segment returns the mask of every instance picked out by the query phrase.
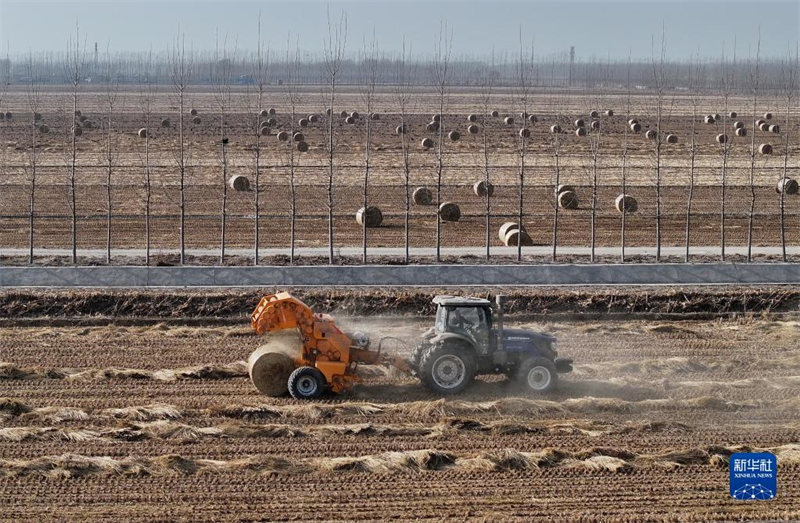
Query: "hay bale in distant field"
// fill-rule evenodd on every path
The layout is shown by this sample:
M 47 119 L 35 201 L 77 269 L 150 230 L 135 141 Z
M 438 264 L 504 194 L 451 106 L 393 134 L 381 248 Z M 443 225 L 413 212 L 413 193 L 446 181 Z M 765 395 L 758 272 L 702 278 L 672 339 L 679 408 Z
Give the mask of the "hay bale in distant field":
M 745 137 L 747 134 L 747 130 L 743 127 L 741 128 L 737 128 L 735 131 L 736 136 L 743 137 Z
M 494 185 L 488 182 L 488 186 L 486 180 L 476 181 L 473 185 L 473 191 L 477 196 L 482 197 L 489 196 L 493 196 L 494 192 Z
M 523 128 L 519 130 L 519 136 L 523 138 L 529 138 L 531 134 L 530 129 L 526 128 Z
M 277 122 L 275 118 L 268 118 L 266 121 L 266 123 L 270 126 L 274 126 L 278 123 Z
M 473 124 L 474 125 L 469 125 L 467 129 L 470 134 L 477 134 L 479 131 L 480 130 L 478 126 Z
M 776 124 L 774 124 L 769 126 L 769 132 L 773 133 L 774 134 L 779 134 L 780 132 L 780 126 Z
M 770 127 L 768 123 L 764 122 L 759 127 L 759 129 L 763 132 L 768 132 Z
M 340 117 L 343 118 L 347 118 L 349 116 L 347 112 L 348 111 L 342 110 L 340 113 Z
M 430 138 L 424 138 L 421 142 L 421 146 L 424 148 L 428 149 L 433 147 L 434 145 L 434 141 Z
M 717 113 L 713 115 L 714 120 L 717 121 L 721 120 L 721 115 Z
M 571 185 L 565 184 L 561 184 L 557 186 L 556 190 L 556 194 L 560 194 L 562 192 L 568 191 L 572 192 L 576 192 L 575 188 Z
M 713 115 L 707 115 L 704 119 L 705 123 L 708 124 L 713 124 L 715 123 L 715 119 Z
M 13 118 L 13 113 L 10 112 L 10 111 L 5 113 L 5 119 L 9 121 L 11 121 Z
M 396 127 L 395 131 L 397 135 L 401 135 L 406 133 L 407 131 L 405 127 L 401 125 L 400 125 Z
M 381 225 L 383 218 L 381 210 L 376 206 L 367 206 L 365 211 L 364 207 L 359 209 L 356 214 L 356 220 L 359 225 L 363 226 L 366 224 L 366 228 L 375 228 Z
M 262 109 L 259 113 L 259 116 L 262 117 L 267 117 L 269 113 L 268 112 L 266 109 Z
M 507 233 L 512 230 L 517 230 L 520 228 L 516 222 L 504 222 L 499 229 L 498 234 L 499 240 L 505 242 L 506 237 Z M 526 232 L 523 224 L 522 231 Z
M 319 119 L 318 115 L 314 114 L 312 114 L 307 116 L 307 118 L 310 123 L 316 123 L 320 120 Z
M 138 132 L 138 136 L 143 139 L 148 137 L 148 133 L 146 128 L 141 128 Z
M 560 208 L 571 210 L 577 209 L 579 206 L 579 200 L 575 192 L 569 191 L 563 191 L 558 194 L 558 204 Z
M 590 125 L 591 129 L 596 131 L 599 130 L 600 130 L 600 122 L 596 120 L 594 121 L 592 121 Z
M 262 126 L 260 129 L 260 133 L 262 136 L 266 136 L 270 134 L 270 130 L 269 126 Z
M 764 155 L 768 155 L 772 153 L 773 148 L 772 148 L 771 144 L 767 143 L 760 145 L 758 150 L 760 154 Z
M 652 130 L 648 130 L 645 134 L 645 137 L 650 140 L 654 140 L 657 138 L 657 134 L 656 131 L 651 129 Z
M 671 144 L 675 144 L 678 143 L 678 139 L 677 135 L 673 134 L 668 134 L 666 138 L 667 143 Z
M 460 208 L 457 204 L 450 202 L 443 202 L 439 207 L 438 213 L 442 221 L 453 222 L 459 221 L 461 214 Z
M 504 118 L 504 123 L 507 125 L 513 125 L 514 123 L 514 118 L 510 116 Z
M 632 213 L 638 211 L 638 203 L 636 199 L 632 196 L 624 194 L 620 194 L 615 201 L 615 206 L 618 212 L 623 213 L 623 211 L 626 213 Z
M 781 179 L 778 183 L 776 187 L 776 193 L 783 193 L 789 195 L 796 195 L 800 190 L 800 184 L 794 179 L 786 177 Z
M 190 111 L 190 115 L 193 116 L 197 116 L 198 114 L 198 110 L 193 108 Z
M 301 118 L 298 122 L 298 125 L 301 127 L 307 127 L 309 123 L 309 120 L 305 118 Z
M 744 127 L 744 123 L 740 121 L 735 121 L 733 124 L 733 128 L 735 129 L 739 129 Z
M 441 118 L 441 115 L 439 114 L 435 114 L 431 116 L 431 121 L 436 122 L 440 122 Z
M 83 128 L 88 130 L 93 128 L 93 125 L 91 121 L 89 120 L 87 120 L 83 122 Z
M 513 246 L 515 247 L 520 245 L 523 246 L 532 246 L 533 242 L 531 238 L 527 232 L 518 228 L 514 229 L 511 229 L 507 231 L 503 239 L 503 243 L 507 246 L 511 247 Z
M 288 132 L 284 131 L 279 131 L 276 136 L 279 141 L 287 141 L 289 137 L 289 136 Z
M 580 128 L 585 126 L 585 122 L 583 119 L 579 118 L 577 119 L 576 119 L 574 123 L 575 127 L 576 127 Z
M 76 117 L 80 117 L 82 113 L 80 110 L 75 110 L 74 113 Z
M 72 128 L 72 131 L 75 136 L 80 136 L 83 134 L 83 130 L 80 126 L 76 126 Z
M 303 133 L 299 132 L 295 132 L 293 135 L 293 141 L 296 142 L 301 142 L 305 141 L 305 137 Z
M 635 133 L 636 133 L 640 132 L 642 128 L 641 126 L 642 125 L 637 122 L 635 123 L 630 125 L 630 130 Z
M 352 111 L 349 115 L 351 117 L 357 120 L 358 119 L 360 118 L 360 114 L 356 111 Z
M 559 134 L 563 131 L 562 130 L 560 126 L 561 125 L 555 124 L 550 127 L 550 132 L 553 134 Z
M 45 124 L 41 124 L 38 129 L 39 129 L 40 133 L 45 134 L 49 133 L 49 127 Z
M 614 111 L 609 109 L 605 111 L 605 115 L 608 117 L 612 117 L 614 115 Z
M 356 120 L 355 118 L 351 116 L 347 116 L 345 119 L 345 123 L 348 124 L 355 124 Z
M 519 113 L 521 119 L 523 119 L 523 120 L 528 118 L 528 113 L 524 111 Z
M 599 117 L 599 112 L 596 110 L 591 110 L 589 114 L 590 119 L 591 118 L 595 118 Z
M 80 115 L 78 118 L 78 120 L 82 123 L 88 120 L 88 117 L 84 115 Z
M 773 116 L 772 113 L 768 112 L 764 114 L 763 118 L 766 120 L 771 120 Z
M 296 143 L 296 150 L 302 153 L 307 152 L 309 149 L 309 145 L 304 141 L 300 141 Z
M 723 144 L 727 143 L 728 137 L 727 139 L 727 135 L 723 134 L 718 134 L 716 137 L 716 141 L 721 144 Z
M 197 116 L 193 118 L 192 123 L 195 124 L 200 124 L 201 122 L 201 118 L 198 116 Z
M 534 124 L 538 122 L 538 117 L 535 115 L 531 114 L 532 115 L 529 115 L 528 119 L 531 123 L 535 123 Z
M 34 121 L 37 122 L 41 121 L 42 117 L 41 113 L 35 112 L 33 114 Z
M 498 117 L 499 115 L 499 111 L 495 110 L 492 110 L 490 114 L 491 117 Z
M 766 123 L 763 119 L 759 119 L 755 121 L 755 126 L 756 128 L 760 128 L 764 123 Z
M 250 187 L 250 180 L 246 176 L 240 175 L 233 175 L 229 180 L 229 186 L 234 190 L 238 192 L 245 192 L 249 191 Z
M 631 126 L 637 123 L 639 123 L 637 119 L 636 118 L 632 118 L 628 120 L 628 125 Z
M 457 131 L 451 131 L 448 135 L 448 136 L 451 141 L 457 141 L 459 140 L 461 136 L 459 132 Z
M 413 202 L 418 205 L 430 205 L 433 200 L 433 194 L 428 188 L 424 187 L 418 187 L 413 191 L 412 198 Z
M 164 128 L 169 128 L 171 124 L 169 119 L 165 118 L 161 120 L 161 127 Z
M 269 108 L 268 110 L 268 114 L 271 115 L 271 116 L 276 114 L 276 109 L 274 108 Z
M 587 135 L 587 131 L 585 127 L 578 127 L 574 132 L 577 137 L 584 137 Z
M 5 113 L 1 112 L 0 113 L 0 121 L 6 120 L 5 119 Z
M 474 114 L 470 114 L 467 116 L 467 120 L 470 122 L 476 122 L 477 120 L 477 116 Z
M 738 113 L 734 111 L 730 111 L 728 115 L 729 118 L 732 119 L 736 118 L 738 115 Z
M 248 360 L 248 370 L 252 383 L 261 394 L 274 397 L 284 395 L 288 392 L 288 380 L 295 367 L 294 359 L 301 355 L 301 343 L 296 334 L 292 336 L 271 336 L 270 340 L 252 353 Z
M 429 132 L 434 132 L 438 131 L 439 127 L 439 123 L 434 121 L 430 122 L 426 125 L 426 130 Z

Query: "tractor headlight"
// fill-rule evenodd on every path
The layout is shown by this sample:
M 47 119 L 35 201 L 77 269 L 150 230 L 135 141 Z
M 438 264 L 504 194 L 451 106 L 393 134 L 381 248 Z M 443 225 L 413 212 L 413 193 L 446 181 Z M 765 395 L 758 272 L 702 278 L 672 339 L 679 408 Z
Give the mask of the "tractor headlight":
M 555 339 L 551 341 L 551 349 L 557 356 L 557 342 Z

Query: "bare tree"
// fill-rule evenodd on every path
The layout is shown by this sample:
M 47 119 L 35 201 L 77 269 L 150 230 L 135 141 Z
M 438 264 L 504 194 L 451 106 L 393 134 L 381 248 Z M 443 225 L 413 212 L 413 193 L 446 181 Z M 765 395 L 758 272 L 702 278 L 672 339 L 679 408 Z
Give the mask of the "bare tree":
M 345 53 L 347 33 L 347 18 L 345 13 L 341 14 L 338 24 L 332 26 L 330 12 L 328 8 L 327 17 L 328 36 L 324 41 L 324 66 L 328 101 L 326 111 L 328 118 L 326 131 L 327 135 L 328 171 L 328 185 L 327 190 L 329 263 L 334 264 L 334 186 L 336 137 L 334 124 L 335 118 L 335 97 L 338 78 Z
M 408 126 L 407 119 L 412 99 L 412 87 L 414 83 L 416 74 L 416 65 L 412 65 L 410 70 L 407 61 L 407 52 L 405 38 L 403 38 L 402 49 L 397 65 L 395 84 L 395 95 L 399 112 L 400 124 L 397 131 L 401 141 L 401 148 L 403 171 L 404 193 L 404 263 L 410 263 L 410 219 L 411 205 L 410 182 L 411 165 L 410 160 L 410 151 L 408 139 Z
M 627 62 L 626 99 L 626 112 L 625 123 L 623 127 L 622 159 L 621 170 L 621 177 L 623 201 L 621 207 L 622 210 L 621 225 L 620 261 L 625 263 L 626 229 L 627 207 L 625 200 L 627 197 L 627 175 L 628 137 L 628 123 L 631 113 L 631 57 L 630 50 Z
M 253 69 L 253 75 L 255 83 L 255 101 L 254 108 L 250 101 L 250 96 L 244 98 L 248 105 L 247 112 L 253 114 L 252 118 L 254 135 L 253 140 L 253 158 L 254 178 L 253 193 L 254 227 L 253 262 L 257 266 L 260 261 L 260 207 L 261 185 L 261 169 L 262 145 L 261 141 L 262 131 L 262 117 L 268 115 L 264 108 L 264 100 L 266 88 L 269 82 L 270 60 L 270 52 L 268 46 L 265 52 L 262 42 L 261 19 L 261 13 L 259 10 L 258 27 L 258 47 L 256 53 L 256 59 Z
M 662 132 L 662 124 L 665 83 L 664 72 L 664 66 L 666 49 L 665 32 L 662 24 L 662 35 L 660 53 L 660 59 L 656 61 L 654 50 L 654 43 L 651 43 L 651 60 L 654 83 L 656 87 L 656 135 L 654 140 L 653 149 L 655 177 L 656 207 L 656 261 L 660 261 L 661 257 L 662 231 L 662 197 L 661 193 L 662 189 L 662 177 L 661 158 L 663 141 Z
M 185 141 L 185 134 L 184 117 L 187 92 L 193 68 L 193 52 L 187 53 L 185 45 L 185 36 L 178 27 L 178 32 L 172 43 L 172 47 L 169 57 L 169 72 L 173 90 L 173 95 L 179 109 L 178 122 L 178 147 L 174 155 L 178 170 L 179 194 L 179 206 L 180 264 L 186 263 L 185 237 L 186 203 L 186 193 L 189 157 Z
M 113 206 L 113 190 L 112 177 L 119 158 L 118 144 L 114 124 L 115 109 L 119 98 L 119 80 L 116 70 L 112 69 L 112 60 L 110 52 L 107 47 L 106 56 L 106 71 L 104 77 L 104 95 L 101 103 L 102 111 L 102 118 L 101 127 L 105 141 L 102 159 L 106 173 L 106 263 L 110 265 L 112 258 L 112 228 Z M 151 132 L 148 127 L 146 133 Z
M 553 190 L 554 202 L 554 208 L 552 232 L 552 261 L 557 261 L 558 235 L 559 214 L 558 193 L 558 188 L 561 183 L 561 175 L 560 158 L 562 145 L 560 123 L 562 117 L 563 105 L 563 99 L 561 93 L 557 92 L 555 94 L 556 116 L 554 125 L 551 128 L 551 134 L 550 141 L 553 153 L 555 178 Z M 555 72 L 555 60 L 552 60 L 550 78 L 551 84 L 554 80 Z
M 77 178 L 77 135 L 75 131 L 77 127 L 77 117 L 79 93 L 79 87 L 82 79 L 85 62 L 85 46 L 81 47 L 79 27 L 76 21 L 75 39 L 68 38 L 67 51 L 64 62 L 65 74 L 70 86 L 70 95 L 72 108 L 70 117 L 73 123 L 67 138 L 67 164 L 69 191 L 69 205 L 71 212 L 71 231 L 72 263 L 77 265 L 77 207 L 76 200 Z
M 148 53 L 146 63 L 139 63 L 139 104 L 146 131 L 144 139 L 144 152 L 142 160 L 144 179 L 144 194 L 145 240 L 145 263 L 149 267 L 151 259 L 151 228 L 152 206 L 152 175 L 150 157 L 150 150 L 152 106 L 157 90 L 157 82 L 153 81 L 152 54 L 152 48 Z
M 486 260 L 489 261 L 491 256 L 490 252 L 491 240 L 492 236 L 491 231 L 491 200 L 492 194 L 488 189 L 491 185 L 491 167 L 488 126 L 490 115 L 490 106 L 492 99 L 495 80 L 495 55 L 493 50 L 490 64 L 484 64 L 482 70 L 481 79 L 480 94 L 482 103 L 481 132 L 481 139 L 482 143 L 481 154 L 481 170 L 483 171 L 485 187 L 487 188 L 485 198 L 485 238 Z
M 30 129 L 30 146 L 28 150 L 28 158 L 25 168 L 28 185 L 28 245 L 29 249 L 28 258 L 28 263 L 33 264 L 34 260 L 35 228 L 37 176 L 38 176 L 38 159 L 37 124 L 34 115 L 38 113 L 42 101 L 41 84 L 38 71 L 34 68 L 33 59 L 29 54 L 26 68 L 27 78 L 27 105 L 31 112 Z
M 750 204 L 748 216 L 747 249 L 747 262 L 752 262 L 752 256 L 753 230 L 756 196 L 755 191 L 755 161 L 756 149 L 755 145 L 756 115 L 759 89 L 760 73 L 760 60 L 761 32 L 759 24 L 755 64 L 751 65 L 750 76 L 750 88 L 753 99 L 753 110 L 750 159 L 750 173 L 749 177 L 750 199 Z
M 689 263 L 690 251 L 691 217 L 695 185 L 696 167 L 697 143 L 696 128 L 698 115 L 699 95 L 699 88 L 701 68 L 698 51 L 692 62 L 692 69 L 690 83 L 690 87 L 692 110 L 692 115 L 691 136 L 689 146 L 690 163 L 689 180 L 689 191 L 687 200 L 687 204 L 685 228 L 685 250 L 684 261 Z
M 220 222 L 220 253 L 219 262 L 222 266 L 225 262 L 227 214 L 229 160 L 228 159 L 228 147 L 229 139 L 227 135 L 228 127 L 228 113 L 231 107 L 231 92 L 232 72 L 236 55 L 236 43 L 230 55 L 227 49 L 227 36 L 223 42 L 221 50 L 218 37 L 215 47 L 215 58 L 212 68 L 211 75 L 214 91 L 214 97 L 219 113 L 219 121 L 220 137 L 219 141 L 220 151 L 219 155 L 221 184 L 222 192 Z
M 524 213 L 524 195 L 526 168 L 526 156 L 530 133 L 528 126 L 528 114 L 532 64 L 534 56 L 534 49 L 532 43 L 530 55 L 524 50 L 522 38 L 522 30 L 520 26 L 519 37 L 520 52 L 517 67 L 517 84 L 518 98 L 521 109 L 520 114 L 520 126 L 516 143 L 517 147 L 519 188 L 518 193 L 518 223 L 519 231 L 517 245 L 517 261 L 522 261 L 522 236 Z M 486 193 L 488 198 L 489 188 L 487 183 Z
M 447 26 L 445 22 L 441 22 L 439 35 L 432 64 L 432 78 L 438 101 L 439 116 L 438 135 L 437 145 L 435 149 L 437 182 L 436 203 L 437 218 L 436 223 L 436 262 L 441 261 L 441 231 L 442 219 L 438 212 L 442 202 L 441 194 L 442 190 L 445 150 L 444 146 L 445 128 L 445 108 L 448 102 L 449 86 L 449 75 L 450 59 L 452 48 L 452 33 L 447 35 Z
M 726 131 L 728 127 L 729 102 L 731 91 L 733 84 L 733 75 L 736 69 L 736 47 L 734 41 L 733 67 L 729 69 L 726 57 L 724 43 L 723 45 L 721 62 L 722 74 L 722 87 L 723 109 L 721 131 L 722 138 L 719 144 L 722 159 L 721 172 L 721 194 L 720 217 L 720 238 L 721 246 L 720 257 L 723 262 L 726 258 L 726 217 L 727 183 L 728 165 L 732 143 L 732 139 L 728 139 Z
M 297 108 L 300 103 L 300 99 L 298 87 L 299 63 L 300 59 L 299 40 L 295 46 L 294 55 L 291 54 L 291 37 L 287 35 L 286 74 L 286 94 L 288 103 L 290 107 L 289 128 L 287 155 L 287 160 L 289 171 L 290 193 L 290 263 L 294 263 L 295 259 L 296 227 L 297 206 L 296 185 L 295 145 L 294 140 Z M 332 179 L 328 190 L 332 190 Z
M 365 106 L 366 114 L 364 136 L 364 152 L 363 205 L 364 213 L 362 217 L 362 261 L 365 265 L 367 261 L 367 228 L 368 193 L 371 162 L 373 114 L 374 110 L 376 86 L 378 81 L 378 47 L 374 28 L 372 38 L 369 44 L 365 41 L 361 63 L 361 96 Z
M 785 214 L 785 195 L 784 184 L 788 177 L 788 169 L 790 154 L 791 143 L 790 138 L 791 134 L 790 121 L 791 110 L 793 101 L 797 93 L 798 85 L 798 78 L 800 63 L 800 46 L 796 42 L 795 56 L 792 64 L 791 49 L 787 50 L 787 55 L 781 64 L 781 72 L 782 80 L 781 85 L 786 102 L 784 141 L 784 153 L 782 174 L 779 180 L 780 195 L 780 232 L 782 256 L 782 261 L 787 262 Z

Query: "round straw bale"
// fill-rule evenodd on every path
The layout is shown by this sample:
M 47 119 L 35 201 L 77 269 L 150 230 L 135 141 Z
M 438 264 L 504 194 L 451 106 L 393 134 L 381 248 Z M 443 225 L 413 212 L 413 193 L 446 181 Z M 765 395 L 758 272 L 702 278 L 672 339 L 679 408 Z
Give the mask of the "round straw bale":
M 148 132 L 146 128 L 141 128 L 138 132 L 138 136 L 141 138 L 147 138 L 148 134 Z
M 77 126 L 73 127 L 72 131 L 75 136 L 81 136 L 83 132 L 83 130 L 80 126 Z
M 250 187 L 250 183 L 249 179 L 245 176 L 241 175 L 235 175 L 229 178 L 229 186 L 234 190 L 238 192 L 244 192 L 249 191 Z
M 383 218 L 381 210 L 376 206 L 367 206 L 365 211 L 364 207 L 359 209 L 356 214 L 356 220 L 358 224 L 362 226 L 366 225 L 367 228 L 375 228 L 381 225 Z
M 651 129 L 652 130 L 648 130 L 645 134 L 645 137 L 650 140 L 654 140 L 657 138 L 657 134 L 656 131 Z
M 558 134 L 562 132 L 560 125 L 556 124 L 555 124 L 551 126 L 550 131 L 553 134 Z
M 467 116 L 467 120 L 470 122 L 476 122 L 477 120 L 477 116 L 474 114 L 470 114 Z
M 500 240 L 504 242 L 506 236 L 508 232 L 512 230 L 516 230 L 521 229 L 516 222 L 504 222 L 499 229 L 498 236 Z M 522 231 L 526 232 L 524 225 L 523 224 Z
M 600 128 L 600 122 L 596 120 L 594 121 L 592 121 L 590 125 L 592 130 L 599 130 Z
M 768 155 L 772 153 L 773 148 L 772 148 L 771 144 L 765 143 L 766 144 L 761 144 L 758 149 L 760 154 L 764 155 Z
M 579 208 L 579 201 L 577 196 L 574 192 L 570 191 L 563 191 L 558 194 L 558 204 L 560 208 L 572 210 Z
M 615 206 L 618 212 L 632 213 L 637 211 L 638 207 L 638 202 L 633 196 L 621 194 L 615 199 Z
M 374 121 L 376 121 L 380 120 L 380 114 L 378 113 L 372 113 L 371 115 L 371 119 Z
M 268 112 L 266 109 L 262 109 L 259 113 L 259 116 L 262 117 L 267 117 L 269 113 Z
M 333 111 L 329 108 L 327 108 L 325 112 L 326 114 L 326 116 L 331 116 L 332 112 Z
M 428 188 L 424 187 L 418 187 L 413 191 L 412 196 L 413 202 L 418 205 L 430 205 L 433 200 L 433 194 Z
M 270 123 L 269 125 L 268 121 L 264 121 L 259 124 L 259 128 L 266 128 L 270 127 Z
M 773 116 L 772 113 L 768 112 L 764 114 L 764 119 L 767 120 L 771 120 Z
M 459 132 L 457 131 L 451 131 L 448 135 L 448 136 L 451 141 L 457 141 L 459 140 L 461 136 Z
M 295 132 L 293 135 L 293 141 L 298 142 L 303 142 L 305 138 L 302 132 Z
M 727 135 L 723 134 L 718 134 L 716 137 L 716 141 L 721 144 L 727 143 Z
M 711 124 L 715 123 L 715 119 L 713 115 L 707 115 L 704 120 L 706 124 Z
M 200 124 L 201 122 L 201 118 L 198 116 L 197 116 L 193 118 L 192 122 L 195 124 Z
M 587 135 L 587 129 L 586 131 L 585 127 L 578 127 L 574 132 L 577 137 L 583 137 Z
M 0 121 L 3 121 L 5 118 L 5 113 L 1 112 L 0 113 Z
M 309 123 L 308 119 L 304 118 L 301 118 L 298 122 L 299 126 L 302 127 L 307 127 Z
M 591 110 L 589 114 L 589 117 L 592 118 L 596 118 L 600 115 L 599 114 L 597 110 Z
M 734 129 L 739 129 L 744 127 L 744 123 L 740 121 L 735 121 L 733 124 Z
M 520 118 L 523 119 L 527 119 L 528 117 L 528 113 L 524 111 L 522 112 L 520 112 Z
M 430 138 L 424 138 L 421 142 L 421 146 L 426 149 L 431 148 L 434 146 L 434 141 Z
M 473 124 L 468 126 L 468 132 L 471 134 L 477 134 L 479 131 L 480 130 L 478 126 Z
M 397 135 L 401 135 L 406 133 L 406 129 L 404 126 L 400 125 L 396 127 L 395 131 Z
M 776 193 L 783 193 L 789 195 L 796 195 L 800 190 L 800 184 L 795 180 L 787 177 L 780 179 L 776 187 Z
M 345 123 L 348 124 L 355 124 L 356 120 L 355 118 L 351 116 L 347 116 L 345 119 Z
M 614 111 L 609 109 L 605 111 L 605 115 L 608 117 L 612 117 L 614 115 Z
M 49 127 L 45 124 L 41 124 L 38 129 L 39 129 L 40 133 L 45 134 L 49 133 Z
M 631 124 L 630 127 L 631 131 L 637 133 L 641 131 L 641 124 L 637 123 Z
M 269 115 L 275 115 L 276 113 L 276 109 L 274 108 L 269 108 L 268 111 Z
M 80 117 L 81 115 L 82 114 L 80 110 L 75 110 L 75 116 Z
M 638 121 L 636 118 L 632 118 L 628 120 L 628 125 L 630 126 L 635 124 L 639 122 Z
M 677 135 L 673 134 L 668 134 L 666 138 L 668 144 L 674 144 L 678 143 L 678 139 Z
M 355 119 L 359 119 L 360 118 L 360 114 L 356 111 L 352 111 L 349 115 L 351 117 Z
M 450 202 L 444 202 L 440 205 L 438 213 L 442 221 L 455 222 L 459 221 L 461 214 L 460 208 L 457 204 Z
M 494 187 L 492 183 L 488 183 L 484 180 L 479 180 L 481 181 L 476 181 L 473 185 L 473 191 L 476 195 L 480 197 L 484 197 L 488 195 L 491 197 L 494 193 Z
M 495 110 L 492 110 L 490 114 L 491 117 L 498 117 L 499 115 L 499 111 Z
M 10 111 L 5 113 L 5 119 L 10 121 L 11 120 L 13 119 L 13 115 Z
M 87 121 L 88 117 L 84 115 L 80 115 L 78 118 L 78 120 L 82 123 L 86 121 Z
M 507 125 L 513 125 L 514 123 L 514 121 L 513 117 L 509 116 L 504 119 L 504 123 Z
M 253 384 L 259 392 L 265 395 L 274 397 L 284 395 L 288 392 L 288 380 L 295 367 L 294 359 L 301 355 L 301 341 L 295 336 L 275 336 L 251 354 L 248 360 L 248 371 Z
M 559 193 L 567 191 L 571 192 L 576 193 L 576 191 L 574 187 L 570 185 L 566 184 L 561 184 L 559 185 L 558 185 L 556 190 L 556 194 L 561 194 Z
M 270 134 L 270 130 L 269 126 L 262 126 L 260 129 L 260 133 L 262 136 L 266 136 Z
M 35 122 L 41 121 L 42 117 L 42 116 L 40 113 L 36 112 L 33 113 L 34 121 L 37 121 Z
M 503 240 L 504 244 L 509 247 L 514 246 L 522 245 L 523 246 L 532 246 L 533 242 L 531 238 L 527 232 L 523 230 L 516 229 L 512 229 L 507 231 Z
M 574 125 L 577 127 L 584 127 L 585 125 L 585 121 L 582 119 L 580 118 L 575 120 Z
M 307 152 L 309 149 L 309 145 L 304 141 L 300 141 L 296 143 L 296 147 L 297 151 L 301 152 Z
M 441 118 L 441 115 L 439 114 L 434 114 L 433 116 L 432 114 L 431 120 L 434 122 L 440 122 Z
M 738 115 L 738 113 L 734 111 L 730 111 L 732 112 L 729 112 L 728 117 L 732 119 L 736 118 Z
M 277 124 L 277 122 L 275 118 L 268 118 L 266 121 L 266 122 L 269 126 L 273 126 Z
M 741 128 L 737 128 L 735 131 L 736 136 L 743 137 L 747 135 L 747 131 L 746 128 L 742 127 Z
M 161 127 L 165 128 L 169 128 L 170 126 L 170 120 L 166 118 L 165 118 L 161 120 Z
M 276 136 L 279 141 L 287 141 L 289 137 L 289 136 L 288 132 L 284 131 L 279 131 Z
M 768 132 L 770 127 L 768 123 L 764 122 L 759 127 L 759 129 L 763 132 Z
M 535 115 L 529 115 L 528 120 L 532 123 L 537 123 L 538 121 L 538 117 Z
M 769 131 L 774 134 L 779 134 L 780 132 L 780 126 L 776 124 L 774 124 L 769 126 Z
M 519 130 L 519 136 L 523 138 L 529 138 L 531 134 L 530 129 L 526 128 L 524 128 Z
M 755 127 L 760 128 L 765 122 L 764 120 L 760 119 L 759 119 L 755 121 Z
M 92 129 L 93 125 L 91 121 L 89 120 L 87 120 L 83 122 L 83 128 L 86 129 Z
M 721 115 L 717 113 L 713 115 L 714 120 L 717 121 L 721 120 Z
M 434 132 L 438 131 L 439 127 L 439 123 L 434 121 L 427 123 L 426 130 L 429 132 Z
M 198 110 L 193 108 L 190 111 L 190 115 L 193 116 L 197 116 L 198 114 Z
M 349 116 L 347 112 L 347 111 L 341 111 L 340 113 L 340 117 L 343 118 L 347 118 Z

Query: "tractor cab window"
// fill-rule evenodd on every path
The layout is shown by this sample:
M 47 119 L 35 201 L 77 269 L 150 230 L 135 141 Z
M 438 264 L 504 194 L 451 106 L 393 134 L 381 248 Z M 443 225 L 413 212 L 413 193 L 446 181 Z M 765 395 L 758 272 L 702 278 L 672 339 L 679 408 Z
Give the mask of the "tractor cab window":
M 439 306 L 437 310 L 435 327 L 437 332 L 445 332 L 447 329 L 447 308 Z
M 488 324 L 485 310 L 481 307 L 456 307 L 449 309 L 447 317 L 447 331 L 464 335 L 470 338 L 479 346 L 485 346 L 488 341 Z

